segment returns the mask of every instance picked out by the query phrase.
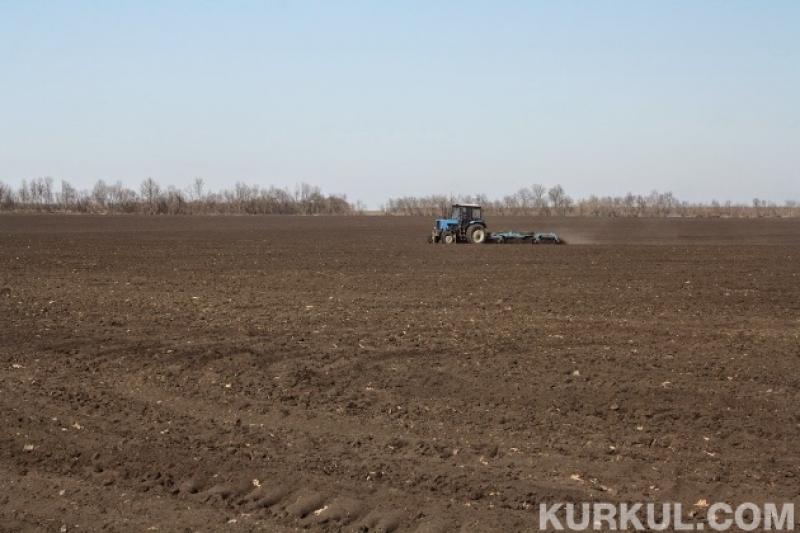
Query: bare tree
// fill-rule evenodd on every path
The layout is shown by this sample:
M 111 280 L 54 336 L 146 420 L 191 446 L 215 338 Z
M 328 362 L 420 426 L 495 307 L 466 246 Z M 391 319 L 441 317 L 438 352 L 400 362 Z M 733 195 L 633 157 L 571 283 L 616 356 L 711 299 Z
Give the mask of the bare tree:
M 78 197 L 77 191 L 71 184 L 64 180 L 61 180 L 61 191 L 59 201 L 64 211 L 68 211 L 72 209 L 75 205 L 77 201 Z
M 45 205 L 52 205 L 54 202 L 53 181 L 52 177 L 47 176 L 42 179 L 42 198 Z
M 100 179 L 95 184 L 92 190 L 92 198 L 95 203 L 101 208 L 105 208 L 108 201 L 109 189 L 107 185 L 104 180 Z
M 186 214 L 186 202 L 181 191 L 174 187 L 170 186 L 167 191 L 166 198 L 166 211 L 170 214 Z
M 14 206 L 14 194 L 12 188 L 4 183 L 0 181 L 0 209 L 12 209 Z
M 30 190 L 27 181 L 23 179 L 20 187 L 18 196 L 21 204 L 25 205 L 31 202 Z
M 45 208 L 52 205 L 54 201 L 53 188 L 53 180 L 49 177 L 39 177 L 31 180 L 29 185 L 24 179 L 20 191 L 20 196 L 24 204 L 28 205 L 32 205 L 39 209 Z
M 548 197 L 553 208 L 558 214 L 563 215 L 567 214 L 567 212 L 572 203 L 571 197 L 567 196 L 562 186 L 560 185 L 555 185 L 548 190 Z
M 148 178 L 141 183 L 139 195 L 118 181 L 111 185 L 100 179 L 90 192 L 78 191 L 67 182 L 62 180 L 60 192 L 54 195 L 52 178 L 42 177 L 23 182 L 17 192 L 0 182 L 0 209 L 49 210 L 57 205 L 66 211 L 87 212 L 100 209 L 105 212 L 190 214 L 199 212 L 265 214 L 356 214 L 365 211 L 363 204 L 349 202 L 346 196 L 323 194 L 320 188 L 303 182 L 292 192 L 284 188 L 260 186 L 237 182 L 233 188 L 216 193 L 204 191 L 205 182 L 197 177 L 190 186 L 181 190 L 169 185 L 164 193 L 156 180 Z M 559 184 L 549 188 L 536 184 L 498 199 L 490 199 L 484 194 L 453 196 L 442 195 L 390 198 L 382 208 L 386 215 L 440 216 L 447 213 L 451 204 L 457 202 L 474 202 L 483 205 L 485 214 L 546 215 L 550 214 L 611 217 L 626 216 L 714 216 L 746 217 L 761 216 L 800 216 L 800 204 L 793 199 L 779 204 L 756 198 L 748 205 L 714 200 L 707 204 L 682 202 L 670 192 L 651 191 L 648 195 L 602 196 L 593 195 L 575 202 Z
M 151 214 L 156 212 L 158 199 L 160 194 L 160 188 L 153 178 L 148 177 L 141 184 L 140 188 L 142 196 L 147 205 L 148 211 Z
M 124 190 L 125 188 L 122 182 L 118 180 L 114 184 L 106 186 L 106 200 L 108 205 L 113 209 L 118 209 L 122 201 L 122 197 L 124 194 Z
M 119 209 L 124 212 L 134 212 L 137 207 L 138 198 L 136 192 L 124 186 L 121 182 L 118 182 L 114 187 Z
M 533 207 L 538 215 L 543 215 L 547 214 L 548 207 L 547 194 L 547 190 L 545 186 L 540 184 L 533 184 L 531 188 L 532 200 Z
M 197 177 L 193 182 L 191 188 L 192 196 L 195 201 L 202 201 L 204 196 L 204 188 L 205 184 L 203 178 Z

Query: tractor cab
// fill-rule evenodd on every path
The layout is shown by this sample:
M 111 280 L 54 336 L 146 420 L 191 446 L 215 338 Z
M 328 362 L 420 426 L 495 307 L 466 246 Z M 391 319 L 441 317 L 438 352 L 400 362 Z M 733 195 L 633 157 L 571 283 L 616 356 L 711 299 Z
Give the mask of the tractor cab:
M 436 220 L 435 226 L 429 241 L 434 242 L 452 243 L 459 242 L 469 242 L 479 244 L 485 242 L 488 236 L 485 222 L 482 217 L 481 206 L 477 204 L 453 204 L 451 210 L 449 218 L 440 218 Z
M 455 204 L 452 209 L 451 219 L 458 220 L 460 224 L 468 226 L 470 222 L 483 221 L 481 217 L 481 207 L 478 205 Z

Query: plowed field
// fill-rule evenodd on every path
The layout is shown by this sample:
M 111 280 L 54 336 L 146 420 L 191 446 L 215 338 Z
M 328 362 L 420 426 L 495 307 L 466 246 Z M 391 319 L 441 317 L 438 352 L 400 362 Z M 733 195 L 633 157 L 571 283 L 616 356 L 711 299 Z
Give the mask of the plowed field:
M 395 218 L 4 216 L 0 225 L 0 531 L 274 531 L 529 531 L 538 528 L 538 503 L 562 501 L 679 501 L 689 509 L 695 501 L 800 501 L 800 220 L 674 220 L 492 219 L 490 229 L 556 230 L 571 243 L 566 246 L 494 245 L 427 245 L 430 219 Z

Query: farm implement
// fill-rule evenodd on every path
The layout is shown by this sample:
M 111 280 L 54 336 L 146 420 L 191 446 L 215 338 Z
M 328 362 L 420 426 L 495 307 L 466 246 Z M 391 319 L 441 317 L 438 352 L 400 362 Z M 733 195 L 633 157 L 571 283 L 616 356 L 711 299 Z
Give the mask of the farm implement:
M 478 244 L 493 243 L 497 244 L 510 243 L 553 244 L 565 244 L 556 233 L 548 233 L 505 231 L 492 233 L 488 231 L 486 222 L 482 217 L 480 204 L 453 204 L 450 218 L 437 218 L 434 227 L 428 239 L 428 243 L 437 243 L 454 244 L 460 242 Z

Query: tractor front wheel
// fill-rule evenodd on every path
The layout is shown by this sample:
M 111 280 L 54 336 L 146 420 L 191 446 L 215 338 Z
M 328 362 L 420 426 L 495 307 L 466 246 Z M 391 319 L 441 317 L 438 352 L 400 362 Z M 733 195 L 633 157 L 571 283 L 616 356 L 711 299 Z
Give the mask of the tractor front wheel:
M 456 240 L 456 235 L 452 233 L 447 233 L 442 237 L 442 241 L 446 244 L 455 244 L 457 239 Z
M 485 242 L 487 238 L 487 231 L 485 227 L 480 225 L 474 225 L 467 229 L 467 234 L 470 240 L 474 244 L 481 244 Z

